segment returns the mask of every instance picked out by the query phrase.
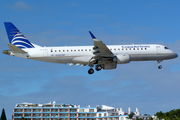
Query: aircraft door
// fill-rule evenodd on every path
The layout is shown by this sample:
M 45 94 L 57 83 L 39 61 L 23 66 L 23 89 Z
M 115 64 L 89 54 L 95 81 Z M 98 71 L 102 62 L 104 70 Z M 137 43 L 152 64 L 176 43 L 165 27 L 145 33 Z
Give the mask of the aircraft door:
M 48 50 L 47 49 L 43 49 L 43 54 L 44 58 L 46 56 L 48 56 Z
M 157 54 L 161 53 L 161 48 L 160 50 L 161 47 L 160 46 L 156 46 L 156 48 Z

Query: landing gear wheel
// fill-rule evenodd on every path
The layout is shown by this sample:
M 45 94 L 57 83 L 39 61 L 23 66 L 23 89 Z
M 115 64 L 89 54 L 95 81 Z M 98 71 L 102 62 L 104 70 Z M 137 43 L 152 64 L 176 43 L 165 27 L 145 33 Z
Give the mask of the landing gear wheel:
M 92 68 L 88 70 L 88 72 L 89 74 L 93 74 L 94 72 L 94 70 Z
M 99 71 L 103 68 L 102 67 L 101 65 L 96 65 L 96 68 L 94 68 L 98 71 Z
M 162 66 L 160 65 L 157 67 L 160 69 L 162 69 Z

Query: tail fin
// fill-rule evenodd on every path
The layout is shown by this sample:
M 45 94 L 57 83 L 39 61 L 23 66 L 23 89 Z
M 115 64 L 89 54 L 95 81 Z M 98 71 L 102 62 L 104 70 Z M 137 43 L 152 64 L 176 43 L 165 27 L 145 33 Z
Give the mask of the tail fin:
M 22 33 L 10 22 L 4 22 L 4 23 L 7 33 L 9 40 L 10 43 L 20 48 L 21 49 L 30 48 L 34 48 L 34 47 Z

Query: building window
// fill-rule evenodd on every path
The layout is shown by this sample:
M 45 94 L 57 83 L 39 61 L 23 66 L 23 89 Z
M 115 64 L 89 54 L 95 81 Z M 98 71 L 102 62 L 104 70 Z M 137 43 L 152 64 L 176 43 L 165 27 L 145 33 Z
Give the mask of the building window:
M 79 112 L 84 112 L 84 109 L 80 109 Z
M 89 112 L 94 112 L 94 109 L 89 109 Z

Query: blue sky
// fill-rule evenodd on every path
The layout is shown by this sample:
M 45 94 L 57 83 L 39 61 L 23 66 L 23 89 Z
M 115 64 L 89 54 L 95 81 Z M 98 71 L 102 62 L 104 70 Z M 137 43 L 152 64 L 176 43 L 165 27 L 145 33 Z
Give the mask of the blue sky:
M 130 64 L 118 65 L 118 68 L 114 70 L 103 70 L 90 75 L 87 73 L 89 66 L 84 67 L 72 66 L 61 64 L 48 63 L 9 56 L 0 53 L 0 109 L 5 108 L 8 119 L 11 119 L 12 110 L 16 103 L 28 102 L 37 103 L 46 103 L 52 101 L 59 103 L 75 104 L 83 106 L 89 105 L 94 106 L 103 104 L 119 108 L 122 107 L 124 111 L 128 111 L 129 106 L 134 112 L 138 106 L 140 113 L 154 114 L 159 111 L 165 112 L 170 110 L 179 108 L 180 94 L 180 75 L 180 63 L 179 58 L 162 62 L 163 70 L 157 70 L 157 61 L 143 62 L 131 62 Z M 53 0 L 55 1 L 41 0 L 26 0 L 22 1 L 10 0 L 7 1 L 3 0 L 0 5 L 0 38 L 1 42 L 0 47 L 1 51 L 8 49 L 8 40 L 3 22 L 11 22 L 32 42 L 42 46 L 87 45 L 94 45 L 88 31 L 92 31 L 97 38 L 101 40 L 106 44 L 139 44 L 143 43 L 158 44 L 162 44 L 167 46 L 179 54 L 180 38 L 179 34 L 180 30 L 180 9 L 179 7 L 180 1 L 156 0 L 147 1 L 141 0 L 136 1 L 134 0 L 123 1 L 115 0 L 91 0 L 75 1 L 71 0 L 67 1 Z

